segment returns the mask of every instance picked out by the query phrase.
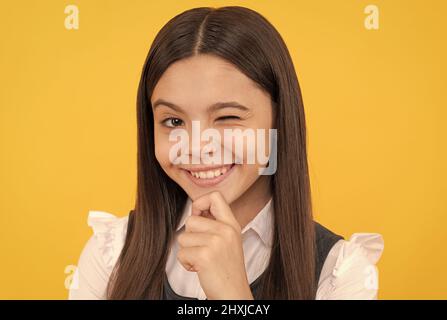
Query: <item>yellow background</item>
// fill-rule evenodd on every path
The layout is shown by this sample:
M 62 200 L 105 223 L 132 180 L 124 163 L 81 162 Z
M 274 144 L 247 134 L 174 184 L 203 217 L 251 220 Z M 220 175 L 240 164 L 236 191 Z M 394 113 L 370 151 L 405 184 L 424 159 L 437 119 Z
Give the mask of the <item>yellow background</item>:
M 256 10 L 267 17 L 283 36 L 293 57 L 302 89 L 307 114 L 313 201 L 317 220 L 347 238 L 354 232 L 380 232 L 385 238 L 385 251 L 379 264 L 380 276 L 379 298 L 447 298 L 446 173 L 446 120 L 445 79 L 441 79 L 441 58 L 446 56 L 444 16 L 447 8 L 446 1 L 275 1 L 91 1 L 1 1 L 0 9 L 0 140 L 0 298 L 65 299 L 68 293 L 64 286 L 66 265 L 76 265 L 81 250 L 92 231 L 86 224 L 88 210 L 102 210 L 123 216 L 133 207 L 136 183 L 136 133 L 135 100 L 140 71 L 152 40 L 161 27 L 173 16 L 187 9 L 199 6 L 243 5 Z M 365 30 L 363 9 L 369 4 L 377 4 L 380 11 L 380 30 Z M 80 11 L 80 30 L 66 30 L 64 7 L 70 4 L 76 4 Z

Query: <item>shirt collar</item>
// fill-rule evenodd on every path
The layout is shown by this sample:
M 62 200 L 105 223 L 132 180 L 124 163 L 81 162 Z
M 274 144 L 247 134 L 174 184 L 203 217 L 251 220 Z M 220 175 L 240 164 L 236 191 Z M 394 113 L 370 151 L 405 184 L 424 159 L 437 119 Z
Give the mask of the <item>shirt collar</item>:
M 254 230 L 261 239 L 265 245 L 271 247 L 272 243 L 273 227 L 273 213 L 272 198 L 270 198 L 266 205 L 262 208 L 256 216 L 245 226 L 241 232 L 243 234 L 251 229 Z M 179 224 L 176 229 L 177 232 L 183 227 L 185 223 L 187 218 L 191 215 L 192 201 L 190 197 L 188 197 L 185 205 L 183 211 L 181 219 Z

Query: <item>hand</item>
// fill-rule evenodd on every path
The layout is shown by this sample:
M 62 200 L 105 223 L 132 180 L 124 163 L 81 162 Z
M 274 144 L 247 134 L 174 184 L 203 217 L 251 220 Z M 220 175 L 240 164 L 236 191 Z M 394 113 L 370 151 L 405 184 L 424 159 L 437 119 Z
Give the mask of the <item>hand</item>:
M 192 204 L 192 215 L 185 221 L 186 228 L 178 237 L 179 249 L 177 257 L 181 264 L 189 271 L 197 272 L 201 286 L 208 299 L 240 299 L 251 300 L 253 297 L 246 274 L 241 235 L 241 228 L 224 198 L 219 192 L 213 192 L 196 199 Z

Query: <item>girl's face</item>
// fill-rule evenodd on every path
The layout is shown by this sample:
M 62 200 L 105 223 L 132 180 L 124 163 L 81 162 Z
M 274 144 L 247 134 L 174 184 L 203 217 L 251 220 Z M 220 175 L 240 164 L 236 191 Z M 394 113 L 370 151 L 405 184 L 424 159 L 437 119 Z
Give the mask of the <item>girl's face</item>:
M 247 138 L 242 139 L 242 149 L 236 147 L 236 138 L 225 139 L 224 129 L 235 129 L 253 131 L 256 138 L 258 129 L 264 129 L 265 144 L 261 145 L 267 157 L 269 150 L 268 133 L 273 124 L 272 108 L 270 95 L 260 88 L 249 78 L 227 61 L 215 56 L 202 54 L 175 62 L 166 70 L 155 87 L 151 99 L 154 118 L 154 130 L 155 154 L 158 162 L 169 177 L 173 180 L 194 200 L 203 195 L 212 191 L 219 191 L 230 204 L 250 189 L 257 190 L 256 186 L 266 181 L 267 176 L 259 175 L 258 169 L 266 166 L 255 155 L 255 162 L 249 161 L 248 153 L 256 152 L 260 146 L 258 142 L 249 144 Z M 200 135 L 205 130 L 211 128 L 220 133 L 221 140 L 214 147 L 220 148 L 220 162 L 211 164 L 204 162 L 205 156 L 211 158 L 217 149 L 208 148 L 214 139 L 199 137 L 199 143 L 193 143 L 193 127 L 198 128 L 196 124 L 200 125 Z M 185 148 L 180 153 L 188 163 L 173 164 L 171 149 L 179 145 L 179 138 L 170 141 L 169 136 L 173 129 L 184 129 L 188 135 L 189 143 L 181 145 Z M 243 155 L 243 163 L 236 163 L 237 156 Z M 226 153 L 231 155 L 232 160 L 228 161 L 222 156 Z M 229 145 L 232 150 L 229 154 Z

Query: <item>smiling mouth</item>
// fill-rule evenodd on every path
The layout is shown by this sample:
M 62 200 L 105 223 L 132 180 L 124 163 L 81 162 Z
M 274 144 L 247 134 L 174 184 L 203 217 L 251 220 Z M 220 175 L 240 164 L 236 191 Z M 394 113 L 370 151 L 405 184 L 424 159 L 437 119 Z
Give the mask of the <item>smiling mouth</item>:
M 202 168 L 204 169 L 198 169 L 190 170 L 186 169 L 191 175 L 199 179 L 211 179 L 223 175 L 228 171 L 229 171 L 234 164 L 230 164 L 232 165 L 227 165 L 219 167 L 215 167 L 210 169 Z
M 200 186 L 210 186 L 215 185 L 219 183 L 225 179 L 234 169 L 236 163 L 232 163 L 234 164 L 220 166 L 216 166 L 208 168 L 205 167 L 201 168 L 189 168 L 191 169 L 182 168 L 186 173 L 190 180 L 191 180 L 196 184 Z

